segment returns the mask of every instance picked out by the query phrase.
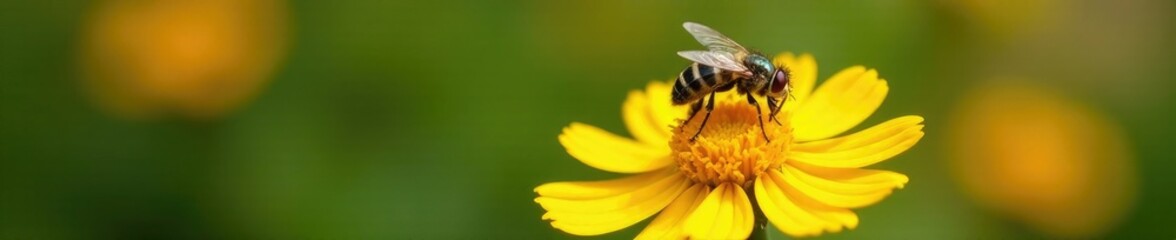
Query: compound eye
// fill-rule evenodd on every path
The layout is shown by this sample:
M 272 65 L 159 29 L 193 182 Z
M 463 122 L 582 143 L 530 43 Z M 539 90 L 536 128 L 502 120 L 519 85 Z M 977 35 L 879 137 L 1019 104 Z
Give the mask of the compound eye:
M 778 69 L 774 74 L 773 79 L 773 83 L 771 89 L 770 89 L 772 93 L 780 93 L 785 90 L 788 85 L 790 81 L 790 74 L 787 69 Z

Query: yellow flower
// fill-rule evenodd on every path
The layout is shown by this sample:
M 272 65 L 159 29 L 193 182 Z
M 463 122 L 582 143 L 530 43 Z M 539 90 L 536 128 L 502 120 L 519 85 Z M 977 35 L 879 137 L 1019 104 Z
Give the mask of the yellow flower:
M 695 142 L 689 141 L 701 122 L 701 116 L 683 125 L 688 110 L 684 107 L 670 105 L 671 84 L 654 81 L 643 91 L 632 91 L 623 106 L 624 121 L 635 140 L 619 136 L 586 124 L 574 123 L 564 129 L 558 139 L 570 155 L 588 165 L 602 170 L 633 175 L 614 180 L 581 182 L 558 182 L 543 184 L 535 189 L 539 196 L 535 200 L 547 211 L 542 217 L 555 228 L 576 235 L 597 235 L 612 232 L 632 225 L 661 211 L 637 237 L 644 239 L 678 238 L 725 239 L 747 238 L 752 231 L 759 211 L 780 230 L 791 236 L 809 236 L 855 228 L 860 220 L 851 210 L 876 203 L 909 181 L 905 175 L 889 171 L 860 169 L 902 153 L 917 143 L 923 135 L 920 115 L 899 117 L 853 134 L 835 137 L 863 121 L 880 106 L 888 91 L 888 86 L 875 70 L 857 66 L 842 70 L 814 91 L 817 66 L 812 56 L 784 53 L 775 58 L 776 63 L 789 67 L 793 74 L 793 96 L 778 117 L 780 125 L 764 120 L 770 143 L 762 137 L 755 107 L 733 91 L 720 94 L 710 122 Z
M 263 88 L 284 54 L 286 42 L 286 6 L 283 0 L 97 0 L 83 28 L 80 56 L 85 86 L 99 107 L 117 116 L 132 119 L 150 119 L 174 115 L 191 119 L 207 120 L 220 118 L 247 102 Z
M 1130 210 L 1138 188 L 1135 162 L 1121 125 L 1093 107 L 1045 87 L 1026 83 L 1021 78 L 994 79 L 963 94 L 963 101 L 955 107 L 947 129 L 951 156 L 949 163 L 958 183 L 975 202 L 1001 216 L 1022 224 L 1033 230 L 1054 238 L 1075 239 L 1099 238 L 1116 227 Z

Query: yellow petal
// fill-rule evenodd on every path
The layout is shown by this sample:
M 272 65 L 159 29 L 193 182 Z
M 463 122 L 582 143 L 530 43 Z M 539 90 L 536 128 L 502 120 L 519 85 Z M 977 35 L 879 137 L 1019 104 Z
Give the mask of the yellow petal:
M 790 70 L 791 74 L 790 84 L 792 87 L 791 98 L 785 102 L 801 102 L 809 96 L 814 88 L 817 75 L 817 64 L 812 55 L 806 53 L 796 57 L 793 53 L 787 52 L 776 55 L 773 61 L 777 66 L 785 66 Z M 785 104 L 786 109 L 793 109 L 799 104 Z
M 646 94 L 640 91 L 631 91 L 623 106 L 622 112 L 625 123 L 630 133 L 636 138 L 644 143 L 654 147 L 664 147 L 668 153 L 668 147 L 666 143 L 669 142 L 671 126 L 656 115 Z
M 660 195 L 662 189 L 669 189 L 677 185 L 685 179 L 681 174 L 668 174 L 656 178 L 650 183 L 644 185 L 626 186 L 619 186 L 611 191 L 617 193 L 593 198 L 587 198 L 583 196 L 576 196 L 576 198 L 565 198 L 549 195 L 541 195 L 535 199 L 542 207 L 550 212 L 556 212 L 587 213 L 608 211 L 626 208 L 643 201 Z
M 596 199 L 629 193 L 641 188 L 650 186 L 677 173 L 669 168 L 665 168 L 667 169 L 639 174 L 617 179 L 601 181 L 559 182 L 546 183 L 535 188 L 534 191 L 540 196 L 574 200 L 583 199 Z
M 859 66 L 854 66 L 841 71 L 833 76 L 819 87 L 806 99 L 800 103 L 793 116 L 794 136 L 797 141 L 807 141 L 823 139 L 835 136 L 857 125 L 871 115 L 881 104 L 887 95 L 888 87 L 885 80 L 879 79 L 876 71 Z
M 618 136 L 596 127 L 580 123 L 572 123 L 559 137 L 560 142 L 571 156 L 592 167 L 608 171 L 622 173 L 634 173 L 645 172 L 662 168 L 670 164 L 672 160 L 669 156 L 669 151 L 662 147 L 655 147 Z
M 741 187 L 729 183 L 725 183 L 720 185 L 710 193 L 686 220 L 684 226 L 686 231 L 692 238 L 701 239 L 743 239 L 748 237 L 754 225 L 754 215 L 749 198 Z
M 754 187 L 758 206 L 772 224 L 778 229 L 784 233 L 794 237 L 809 236 L 819 234 L 822 228 L 816 221 L 816 217 L 802 210 L 786 196 L 780 187 L 780 183 L 776 183 L 772 178 L 767 175 L 762 175 L 757 178 Z
M 871 205 L 883 199 L 891 193 L 893 189 L 906 183 L 905 178 L 900 182 L 888 182 L 868 184 L 849 182 L 841 182 L 820 178 L 786 165 L 779 176 L 772 176 L 775 181 L 784 183 L 798 192 L 816 201 L 828 206 L 840 208 L 856 208 Z M 858 169 L 838 169 L 842 171 L 853 171 Z
M 792 151 L 813 152 L 838 151 L 857 148 L 880 141 L 888 137 L 900 134 L 906 130 L 922 126 L 921 123 L 925 120 L 920 116 L 910 115 L 892 119 L 883 123 L 844 137 L 799 143 L 792 146 Z
M 922 131 L 923 125 L 917 123 L 923 119 L 916 116 L 895 119 L 855 134 L 830 140 L 796 144 L 790 153 L 788 161 L 800 162 L 806 164 L 816 166 L 838 168 L 857 168 L 871 165 L 888 159 L 904 152 L 915 145 L 924 135 Z
M 548 212 L 543 215 L 543 219 L 550 220 L 553 227 L 574 235 L 597 235 L 615 231 L 632 225 L 658 212 L 668 205 L 691 184 L 681 174 L 672 174 L 655 183 L 635 189 L 631 192 L 595 199 L 567 199 L 543 196 L 534 199 Z
M 688 111 L 688 107 L 684 105 L 680 106 L 673 105 L 672 100 L 672 83 L 657 81 L 652 81 L 647 87 L 645 93 L 649 102 L 649 105 L 656 124 L 663 126 L 677 126 L 679 119 L 685 119 Z M 669 135 L 671 128 L 664 128 Z
M 695 184 L 680 195 L 653 220 L 640 234 L 635 237 L 637 239 L 685 239 L 687 236 L 683 231 L 683 222 L 686 218 L 705 198 L 709 191 L 708 187 L 703 184 Z
M 787 166 L 799 170 L 805 174 L 818 178 L 843 184 L 862 185 L 877 185 L 871 188 L 881 189 L 884 188 L 894 188 L 901 189 L 910 180 L 905 174 L 889 171 L 865 169 L 848 168 L 829 168 L 813 166 L 800 163 L 791 163 Z
M 848 209 L 829 206 L 818 202 L 796 190 L 793 186 L 781 181 L 783 173 L 778 171 L 770 171 L 767 176 L 761 176 L 762 185 L 766 202 L 774 204 L 780 208 L 779 214 L 791 214 L 793 218 L 809 224 L 811 229 L 797 228 L 792 231 L 802 235 L 814 235 L 819 234 L 821 230 L 832 232 L 840 232 L 843 228 L 855 229 L 859 221 L 857 215 Z M 765 209 L 765 215 L 772 216 L 768 213 Z M 757 200 L 760 193 L 757 191 Z M 781 223 L 774 223 L 781 226 Z M 762 206 L 764 201 L 760 201 Z

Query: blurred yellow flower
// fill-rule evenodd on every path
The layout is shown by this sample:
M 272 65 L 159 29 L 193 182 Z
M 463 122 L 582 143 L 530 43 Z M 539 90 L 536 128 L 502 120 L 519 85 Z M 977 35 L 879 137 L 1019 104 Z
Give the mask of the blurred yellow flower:
M 966 26 L 973 28 L 981 33 L 976 37 L 991 38 L 985 40 L 995 40 L 1004 41 L 1018 39 L 1027 35 L 1036 34 L 1057 24 L 1062 16 L 1071 10 L 1069 1 L 1049 0 L 939 0 L 937 1 L 948 13 L 952 13 L 958 16 Z
M 149 118 L 170 114 L 199 119 L 216 118 L 230 111 L 253 96 L 267 80 L 285 48 L 286 12 L 284 3 L 277 0 L 152 0 L 146 1 L 112 0 L 97 2 L 84 29 L 81 61 L 87 85 L 96 102 L 105 109 L 117 115 L 130 118 Z
M 1122 218 L 1133 201 L 1136 185 L 1134 163 L 1128 152 L 1123 134 L 1117 125 L 1086 106 L 1060 96 L 1044 88 L 1012 81 L 999 81 L 974 89 L 964 100 L 953 114 L 950 127 L 951 164 L 953 171 L 966 191 L 982 205 L 1047 235 L 1064 238 L 1097 238 L 1115 226 Z
M 720 95 L 710 122 L 695 142 L 688 142 L 702 118 L 683 124 L 686 108 L 672 106 L 670 100 L 671 84 L 651 82 L 645 91 L 632 91 L 623 106 L 623 119 L 636 140 L 625 138 L 586 124 L 571 123 L 558 138 L 570 155 L 590 166 L 607 171 L 635 175 L 604 181 L 546 183 L 534 189 L 540 195 L 535 199 L 547 212 L 543 216 L 553 227 L 574 235 L 598 235 L 622 229 L 661 212 L 637 237 L 645 239 L 677 238 L 724 239 L 747 238 L 757 223 L 760 213 L 784 233 L 793 236 L 810 236 L 856 228 L 859 218 L 852 210 L 876 203 L 908 182 L 907 176 L 889 171 L 860 169 L 904 152 L 918 142 L 923 135 L 922 116 L 903 116 L 847 136 L 835 137 L 863 121 L 880 106 L 888 92 L 888 85 L 873 69 L 857 66 L 841 70 L 813 92 L 817 67 L 812 56 L 783 53 L 774 60 L 792 69 L 795 99 L 786 104 L 778 125 L 764 119 L 767 135 L 775 140 L 767 143 L 761 135 L 756 109 L 732 91 Z

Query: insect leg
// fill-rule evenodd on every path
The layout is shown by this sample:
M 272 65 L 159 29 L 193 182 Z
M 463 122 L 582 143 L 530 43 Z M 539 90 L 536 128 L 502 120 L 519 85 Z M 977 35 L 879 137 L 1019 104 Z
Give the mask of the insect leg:
M 783 105 L 783 101 L 781 101 L 778 105 L 776 99 L 769 97 L 767 97 L 768 105 L 770 112 L 769 118 L 777 124 L 777 125 L 782 126 L 782 124 L 776 117 Z
M 709 119 L 709 118 L 714 107 L 714 104 L 715 92 L 711 92 L 708 102 L 706 106 L 706 114 L 699 128 L 695 134 L 690 138 L 692 142 L 697 138 L 704 128 Z
M 688 124 L 692 119 L 692 118 L 696 116 L 698 111 L 702 108 L 703 104 L 703 100 L 700 99 L 693 104 L 691 105 L 691 109 L 689 115 L 689 116 L 685 121 L 681 123 L 683 125 Z M 684 127 L 680 129 L 684 130 Z
M 760 106 L 753 96 L 753 95 L 749 93 L 747 94 L 746 94 L 749 105 L 750 104 L 755 106 L 757 111 L 757 118 L 759 121 L 761 129 L 761 131 L 766 141 L 770 142 L 770 140 L 766 134 L 766 130 L 765 130 Z M 768 98 L 770 103 L 771 99 L 772 98 Z

